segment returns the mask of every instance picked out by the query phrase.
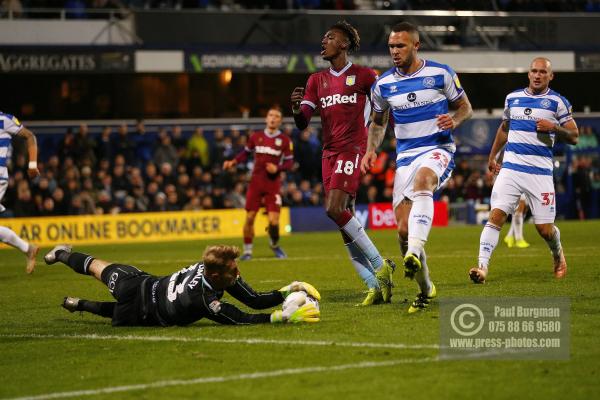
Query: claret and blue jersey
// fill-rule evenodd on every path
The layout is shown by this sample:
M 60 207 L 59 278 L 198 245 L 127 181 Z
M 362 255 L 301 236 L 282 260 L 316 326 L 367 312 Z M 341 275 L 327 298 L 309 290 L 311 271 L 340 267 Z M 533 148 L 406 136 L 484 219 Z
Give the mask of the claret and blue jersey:
M 521 172 L 536 175 L 553 175 L 552 149 L 555 141 L 555 135 L 551 132 L 537 132 L 536 121 L 540 119 L 545 119 L 561 125 L 573 119 L 571 105 L 568 100 L 555 91 L 548 88 L 543 94 L 533 95 L 526 89 L 515 90 L 506 97 L 503 120 L 509 123 L 508 141 L 506 147 L 502 167 Z
M 460 98 L 464 92 L 456 74 L 449 66 L 424 59 L 420 69 L 409 75 L 402 74 L 394 67 L 383 74 L 372 87 L 372 94 L 373 108 L 376 112 L 383 112 L 389 108 L 394 122 L 394 128 L 396 140 L 397 162 L 397 167 L 407 165 L 420 155 L 436 148 L 441 148 L 451 153 L 455 152 L 455 146 L 451 130 L 440 130 L 437 124 L 437 115 L 448 113 L 448 104 Z

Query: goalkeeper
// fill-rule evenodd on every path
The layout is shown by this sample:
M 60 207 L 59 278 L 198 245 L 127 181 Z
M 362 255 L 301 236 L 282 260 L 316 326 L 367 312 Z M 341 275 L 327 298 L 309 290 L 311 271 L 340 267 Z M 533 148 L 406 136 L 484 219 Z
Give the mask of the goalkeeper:
M 62 306 L 71 312 L 84 311 L 112 319 L 112 326 L 158 326 L 187 325 L 204 318 L 223 324 L 291 323 L 302 322 L 319 322 L 320 312 L 313 304 L 308 303 L 292 312 L 278 310 L 270 313 L 254 314 L 245 313 L 233 305 L 220 300 L 225 291 L 244 304 L 254 309 L 267 309 L 282 304 L 286 296 L 295 291 L 305 291 L 319 301 L 320 295 L 312 285 L 302 282 L 293 282 L 281 289 L 262 293 L 255 292 L 240 276 L 236 260 L 240 253 L 238 247 L 221 245 L 206 247 L 202 260 L 168 276 L 159 277 L 151 275 L 132 266 L 107 262 L 79 252 L 73 252 L 70 245 L 58 245 L 45 255 L 44 260 L 49 265 L 60 262 L 68 266 L 78 273 L 93 276 L 107 285 L 116 302 L 91 301 L 72 297 L 65 297 Z

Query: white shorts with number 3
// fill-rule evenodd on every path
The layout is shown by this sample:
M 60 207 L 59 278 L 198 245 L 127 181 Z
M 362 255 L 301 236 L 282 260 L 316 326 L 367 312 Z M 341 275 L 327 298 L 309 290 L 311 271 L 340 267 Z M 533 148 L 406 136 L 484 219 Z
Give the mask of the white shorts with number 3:
M 455 164 L 453 154 L 443 149 L 433 149 L 418 156 L 407 165 L 396 168 L 393 195 L 393 207 L 396 208 L 405 197 L 411 200 L 414 200 L 414 180 L 417 172 L 420 168 L 425 167 L 434 171 L 438 178 L 438 183 L 436 190 L 441 189 L 450 177 Z
M 556 208 L 554 184 L 552 176 L 529 174 L 508 169 L 502 168 L 494 184 L 491 199 L 491 209 L 497 208 L 503 211 L 507 214 L 513 213 L 518 205 L 521 195 L 524 195 L 532 213 L 535 224 L 540 224 L 553 223 L 556 215 Z

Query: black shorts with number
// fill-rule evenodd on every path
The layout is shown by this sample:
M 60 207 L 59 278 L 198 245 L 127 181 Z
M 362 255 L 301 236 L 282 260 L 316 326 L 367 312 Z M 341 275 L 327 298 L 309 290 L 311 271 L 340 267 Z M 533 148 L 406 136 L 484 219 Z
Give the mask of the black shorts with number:
M 150 293 L 150 289 L 152 285 L 158 278 L 132 266 L 119 264 L 111 264 L 104 269 L 101 276 L 102 280 L 107 286 L 113 297 L 117 300 L 112 319 L 112 326 L 146 326 L 161 325 L 158 321 L 155 315 L 155 311 L 156 307 L 152 304 Z

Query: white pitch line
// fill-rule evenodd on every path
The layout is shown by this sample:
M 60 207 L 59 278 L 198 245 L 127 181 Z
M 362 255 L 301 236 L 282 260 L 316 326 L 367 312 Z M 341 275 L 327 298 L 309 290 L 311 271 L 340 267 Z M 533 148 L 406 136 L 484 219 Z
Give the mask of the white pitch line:
M 353 342 L 318 341 L 306 340 L 285 340 L 245 338 L 237 338 L 227 339 L 200 337 L 194 338 L 184 337 L 162 336 L 108 335 L 86 334 L 81 335 L 75 334 L 66 334 L 62 335 L 48 334 L 0 334 L 0 338 L 35 339 L 71 339 L 94 340 L 111 340 L 134 341 L 163 342 L 161 341 L 176 342 L 200 342 L 223 343 L 229 344 L 234 343 L 254 345 L 287 345 L 310 346 L 325 346 L 365 348 L 406 349 L 439 349 L 439 345 L 435 344 L 415 344 L 393 343 Z
M 96 389 L 83 390 L 63 392 L 57 392 L 31 396 L 13 398 L 4 400 L 42 400 L 96 395 L 139 390 L 154 389 L 175 386 L 186 386 L 207 383 L 217 383 L 240 380 L 250 380 L 311 373 L 320 373 L 335 372 L 353 369 L 373 368 L 394 366 L 402 364 L 436 362 L 438 358 L 407 358 L 385 361 L 366 361 L 358 363 L 329 366 L 316 366 L 312 367 L 284 369 L 223 376 L 204 377 L 185 380 L 178 379 L 161 381 L 145 384 L 138 384 L 108 387 Z

